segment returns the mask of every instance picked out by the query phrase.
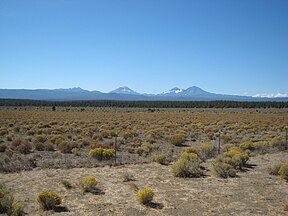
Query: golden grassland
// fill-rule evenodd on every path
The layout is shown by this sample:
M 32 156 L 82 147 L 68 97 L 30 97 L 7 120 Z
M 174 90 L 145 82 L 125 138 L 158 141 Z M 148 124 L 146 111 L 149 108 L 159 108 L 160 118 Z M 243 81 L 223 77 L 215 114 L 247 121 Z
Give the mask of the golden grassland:
M 288 175 L 288 165 L 286 170 L 285 159 L 288 155 L 286 151 L 285 129 L 288 124 L 288 110 L 266 109 L 255 110 L 243 109 L 169 109 L 152 112 L 132 109 L 100 110 L 95 111 L 87 109 L 62 110 L 8 109 L 1 108 L 0 113 L 0 183 L 4 184 L 17 200 L 24 204 L 22 210 L 30 215 L 46 214 L 73 215 L 132 215 L 136 214 L 159 215 L 196 215 L 202 211 L 207 215 L 250 214 L 254 215 L 272 214 L 273 210 L 278 215 L 285 214 L 284 209 L 288 199 L 282 190 L 287 191 L 287 184 L 277 176 L 270 176 L 267 168 L 276 163 L 281 163 L 275 173 L 285 179 Z M 52 204 L 51 210 L 38 200 L 39 206 L 35 200 L 36 195 L 46 190 L 53 190 L 63 196 L 62 206 L 58 196 L 57 206 Z M 140 193 L 142 197 L 135 197 L 139 190 L 147 187 L 153 189 Z M 261 192 L 265 184 L 272 184 L 275 180 L 276 185 Z M 48 199 L 50 194 L 45 192 L 41 199 Z M 229 197 L 233 200 L 232 204 L 227 204 Z M 129 201 L 123 199 L 122 192 Z M 195 202 L 195 208 L 189 204 Z M 246 195 L 252 190 L 254 194 Z M 81 187 L 86 189 L 81 193 Z M 277 201 L 282 196 L 283 201 Z M 142 204 L 137 204 L 137 198 Z M 228 191 L 222 192 L 221 188 Z M 270 193 L 272 198 L 268 199 Z

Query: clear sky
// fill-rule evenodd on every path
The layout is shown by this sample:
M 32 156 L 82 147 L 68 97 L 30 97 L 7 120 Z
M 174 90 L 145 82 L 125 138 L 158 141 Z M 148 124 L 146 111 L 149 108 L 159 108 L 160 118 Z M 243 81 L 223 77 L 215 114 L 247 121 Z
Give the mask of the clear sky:
M 136 91 L 150 93 L 160 93 L 175 87 L 185 88 L 195 85 L 213 93 L 241 94 L 246 93 L 252 95 L 258 93 L 288 93 L 288 0 L 0 0 L 0 88 L 24 88 L 28 89 L 43 88 L 61 88 L 80 87 L 84 89 L 107 92 L 121 86 L 127 86 Z

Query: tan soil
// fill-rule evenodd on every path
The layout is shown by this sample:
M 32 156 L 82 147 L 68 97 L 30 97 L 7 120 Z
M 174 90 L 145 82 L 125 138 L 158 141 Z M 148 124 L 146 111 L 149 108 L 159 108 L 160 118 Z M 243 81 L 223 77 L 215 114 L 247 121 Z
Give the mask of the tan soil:
M 244 172 L 241 172 L 237 178 L 223 179 L 218 178 L 212 175 L 208 169 L 211 167 L 211 161 L 206 162 L 204 165 L 207 169 L 205 178 L 191 179 L 176 178 L 172 174 L 170 166 L 165 166 L 154 163 L 121 166 L 115 167 L 82 168 L 64 169 L 47 169 L 27 171 L 23 171 L 19 173 L 0 174 L 0 182 L 5 183 L 6 187 L 14 194 L 15 199 L 23 202 L 25 206 L 25 212 L 29 215 L 40 215 L 39 206 L 35 201 L 35 197 L 40 191 L 47 190 L 55 191 L 63 197 L 62 206 L 67 208 L 69 211 L 55 212 L 51 211 L 43 213 L 46 215 L 154 215 L 248 215 L 288 215 L 283 209 L 288 202 L 288 183 L 278 176 L 272 176 L 268 174 L 267 168 L 277 162 L 283 162 L 288 161 L 288 152 L 279 152 L 271 154 L 261 155 L 251 158 L 249 162 L 252 166 Z M 99 182 L 99 188 L 103 193 L 97 195 L 89 193 L 83 194 L 81 190 L 75 185 L 78 179 L 88 175 L 94 175 Z M 138 203 L 135 197 L 136 192 L 130 184 L 135 184 L 138 188 L 147 187 L 151 187 L 155 192 L 154 202 L 152 206 L 146 207 Z M 123 175 L 127 172 L 132 173 L 137 181 L 131 182 L 123 182 Z M 64 179 L 68 180 L 73 184 L 73 188 L 69 190 L 65 189 L 59 182 Z

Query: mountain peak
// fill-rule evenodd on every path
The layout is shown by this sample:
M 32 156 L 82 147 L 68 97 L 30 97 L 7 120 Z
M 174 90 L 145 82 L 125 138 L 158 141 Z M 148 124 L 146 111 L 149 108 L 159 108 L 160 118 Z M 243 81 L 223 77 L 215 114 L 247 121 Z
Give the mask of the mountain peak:
M 209 93 L 200 88 L 196 86 L 193 86 L 188 88 L 183 92 L 187 95 L 191 95 L 192 94 L 196 95 L 197 93 L 197 95 L 202 94 L 208 94 L 206 93 L 210 94 Z
M 110 93 L 123 94 L 140 94 L 134 91 L 128 87 L 126 86 L 122 86 L 124 87 L 120 87 L 110 92 Z
M 168 91 L 161 93 L 164 94 L 177 94 L 182 92 L 184 90 L 177 87 L 175 87 L 173 88 Z

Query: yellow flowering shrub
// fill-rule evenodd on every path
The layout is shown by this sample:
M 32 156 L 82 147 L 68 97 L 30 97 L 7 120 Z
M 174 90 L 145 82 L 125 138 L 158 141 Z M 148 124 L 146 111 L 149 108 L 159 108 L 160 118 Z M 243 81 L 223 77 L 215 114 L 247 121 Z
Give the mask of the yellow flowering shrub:
M 89 151 L 88 155 L 95 158 L 99 160 L 105 159 L 109 159 L 113 157 L 115 153 L 115 150 L 113 149 L 107 149 L 103 148 L 99 147 L 101 148 L 95 148 Z
M 144 188 L 138 192 L 136 196 L 137 200 L 142 204 L 146 205 L 150 203 L 153 199 L 154 195 L 154 191 L 152 189 L 148 188 Z
M 41 209 L 46 210 L 51 210 L 55 208 L 56 206 L 61 204 L 62 199 L 56 192 L 50 191 L 42 191 L 37 195 L 36 200 L 39 204 Z
M 283 163 L 280 168 L 278 174 L 279 172 L 280 177 L 286 180 L 288 180 L 288 163 Z
M 83 178 L 84 179 L 79 180 L 79 186 L 82 188 L 83 192 L 92 192 L 96 189 L 95 188 L 98 183 L 94 176 L 87 176 Z

